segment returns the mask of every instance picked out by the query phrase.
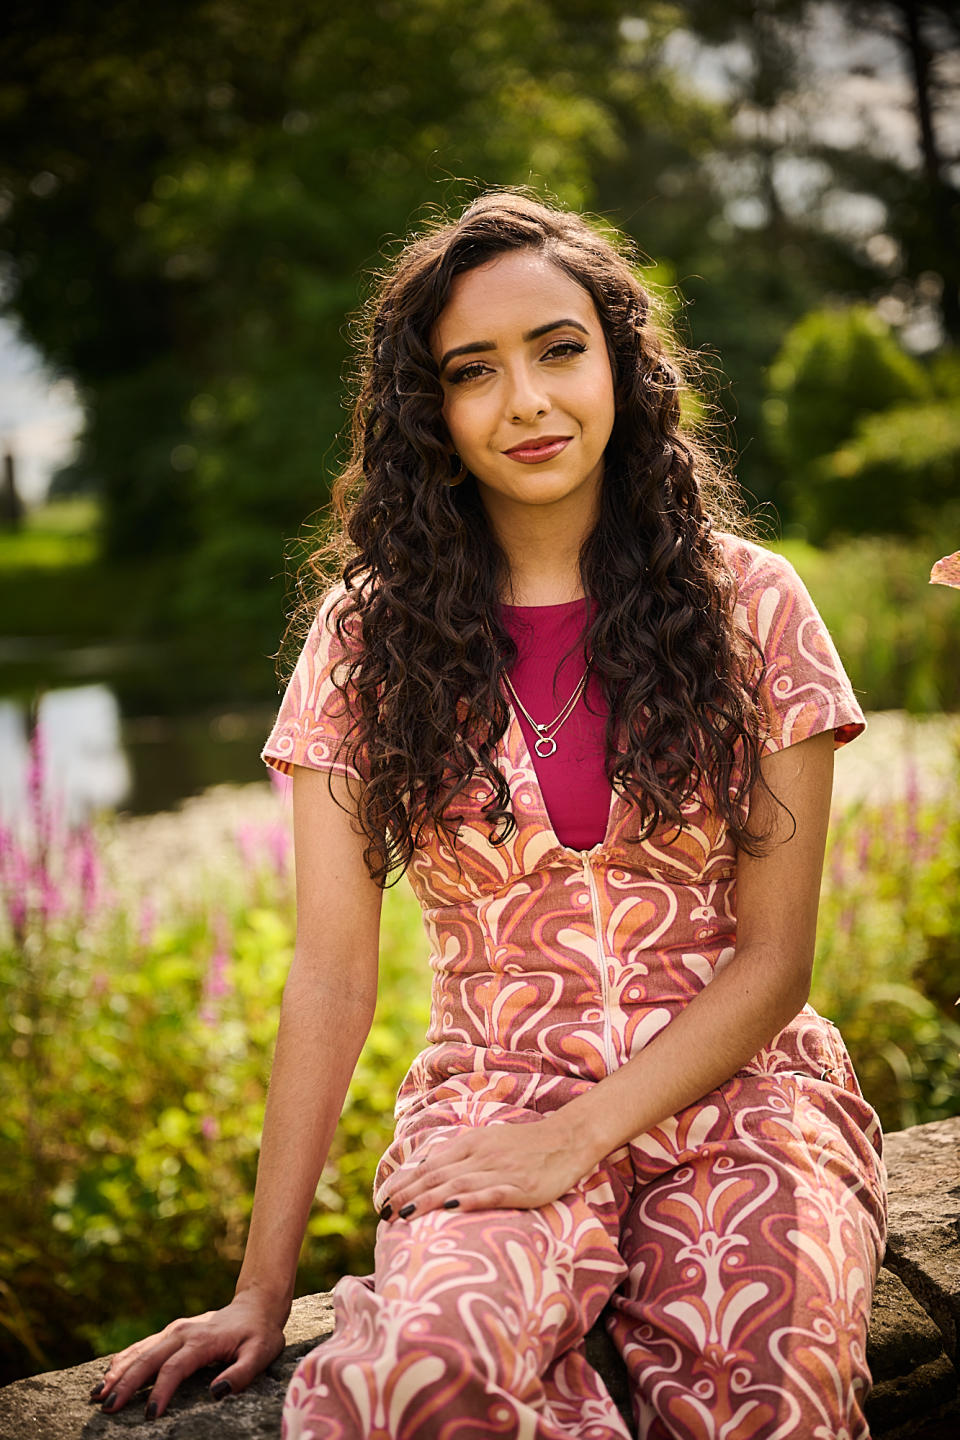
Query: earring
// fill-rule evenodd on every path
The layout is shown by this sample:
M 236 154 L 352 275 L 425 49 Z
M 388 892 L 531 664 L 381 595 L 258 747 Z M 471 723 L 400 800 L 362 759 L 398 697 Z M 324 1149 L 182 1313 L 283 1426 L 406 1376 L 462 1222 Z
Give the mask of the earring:
M 467 477 L 469 472 L 455 450 L 452 454 L 452 459 L 459 462 L 459 467 L 456 471 L 452 471 L 446 483 L 451 488 L 461 484 Z

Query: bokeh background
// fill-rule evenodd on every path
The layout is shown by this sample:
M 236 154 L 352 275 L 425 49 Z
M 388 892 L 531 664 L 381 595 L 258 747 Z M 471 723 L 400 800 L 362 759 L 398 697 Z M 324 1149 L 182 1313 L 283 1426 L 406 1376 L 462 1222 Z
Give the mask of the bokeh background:
M 176 1317 L 229 1300 L 242 1251 L 280 994 L 294 939 L 289 799 L 257 759 L 278 698 L 274 656 L 297 591 L 293 581 L 341 458 L 351 332 L 373 271 L 429 212 L 457 208 L 486 184 L 522 183 L 613 220 L 639 244 L 645 275 L 705 363 L 704 398 L 763 535 L 795 562 L 827 620 L 872 724 L 840 758 L 813 1001 L 842 1026 L 866 1090 L 890 1128 L 956 1113 L 960 975 L 959 594 L 927 583 L 932 563 L 960 545 L 960 22 L 952 0 L 706 0 L 672 4 L 638 0 L 159 0 L 149 7 L 129 0 L 7 0 L 0 38 L 0 736 L 0 982 L 4 1036 L 0 1058 L 0 1381 L 112 1350 Z M 367 1267 L 371 1248 L 370 1177 L 389 1130 L 393 1094 L 426 1024 L 426 949 L 405 883 L 386 896 L 381 1004 L 305 1239 L 298 1294 Z

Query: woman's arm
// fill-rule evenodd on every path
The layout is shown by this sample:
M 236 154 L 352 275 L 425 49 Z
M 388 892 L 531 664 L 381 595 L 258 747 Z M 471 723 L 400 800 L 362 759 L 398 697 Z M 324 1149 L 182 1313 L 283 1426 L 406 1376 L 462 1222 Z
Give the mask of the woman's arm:
M 740 853 L 737 866 L 737 943 L 734 958 L 642 1051 L 595 1086 L 534 1126 L 498 1125 L 471 1132 L 436 1150 L 421 1168 L 402 1172 L 391 1189 L 390 1202 L 394 1216 L 412 1204 L 418 1213 L 456 1199 L 462 1208 L 531 1207 L 558 1198 L 607 1154 L 688 1106 L 733 1076 L 799 1012 L 809 995 L 821 874 L 832 787 L 834 737 L 831 730 L 768 756 L 761 762 L 766 781 L 796 819 L 795 833 L 789 815 L 758 790 L 750 814 L 762 826 L 772 825 L 772 844 L 762 859 Z
M 382 891 L 371 880 L 362 859 L 363 838 L 354 833 L 350 818 L 331 801 L 325 773 L 295 766 L 293 792 L 297 906 L 297 933 L 294 959 L 285 986 L 266 1109 L 250 1228 L 236 1294 L 255 1289 L 272 1305 L 283 1324 L 292 1302 L 299 1253 L 310 1209 L 356 1063 L 372 1022 L 377 994 L 379 928 Z M 344 781 L 333 776 L 334 793 L 346 799 Z
M 110 1412 L 120 1409 L 140 1386 L 157 1374 L 149 1399 L 161 1416 L 180 1381 L 199 1367 L 223 1361 L 228 1366 L 214 1384 L 241 1391 L 279 1352 L 293 1295 L 299 1253 L 311 1205 L 356 1062 L 372 1021 L 376 997 L 381 890 L 371 880 L 362 859 L 363 839 L 328 792 L 326 773 L 295 765 L 293 791 L 297 921 L 295 953 L 285 986 L 266 1109 L 249 1236 L 233 1302 L 221 1310 L 178 1320 L 113 1357 L 97 1399 L 117 1395 Z M 345 781 L 333 775 L 334 793 L 349 804 Z

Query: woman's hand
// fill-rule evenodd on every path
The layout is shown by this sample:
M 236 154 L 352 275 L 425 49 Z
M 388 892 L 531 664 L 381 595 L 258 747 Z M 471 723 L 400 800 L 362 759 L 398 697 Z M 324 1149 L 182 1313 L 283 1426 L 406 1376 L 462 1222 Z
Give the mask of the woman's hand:
M 283 1324 L 276 1308 L 252 1290 L 240 1293 L 226 1307 L 197 1316 L 174 1320 L 160 1332 L 139 1341 L 113 1356 L 103 1380 L 90 1394 L 91 1401 L 100 1401 L 104 1410 L 114 1414 L 132 1398 L 135 1392 L 156 1376 L 147 1404 L 147 1419 L 162 1416 L 181 1381 L 201 1367 L 221 1363 L 228 1365 L 210 1386 L 215 1399 L 244 1389 L 280 1353 L 284 1345 Z
M 588 1172 L 594 1162 L 575 1147 L 559 1112 L 530 1123 L 503 1122 L 459 1132 L 455 1138 L 433 1144 L 421 1161 L 403 1167 L 392 1176 L 381 1214 L 383 1219 L 409 1219 L 411 1215 L 442 1208 L 471 1210 L 495 1208 L 535 1208 L 562 1197 Z

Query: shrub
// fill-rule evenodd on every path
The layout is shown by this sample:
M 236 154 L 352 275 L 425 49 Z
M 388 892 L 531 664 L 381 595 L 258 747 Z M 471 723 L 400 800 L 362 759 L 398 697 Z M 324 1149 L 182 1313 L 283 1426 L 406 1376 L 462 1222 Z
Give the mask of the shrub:
M 0 1240 L 1 1379 L 70 1363 L 120 1347 L 180 1315 L 224 1304 L 232 1294 L 249 1220 L 268 1075 L 284 982 L 294 947 L 294 901 L 288 818 L 239 826 L 225 854 L 204 857 L 184 815 L 181 844 L 194 864 L 187 897 L 131 892 L 105 858 L 116 848 L 109 818 L 75 832 L 64 828 L 43 793 L 39 736 L 34 732 L 29 830 L 0 829 L 0 991 L 14 1039 L 0 1059 L 0 1197 L 6 1222 Z M 416 940 L 420 915 L 392 891 L 385 899 L 379 1011 L 349 1092 L 342 1122 L 317 1192 L 323 1203 L 311 1218 L 299 1278 L 307 1292 L 328 1288 L 344 1271 L 368 1269 L 376 1224 L 369 1199 L 376 1162 L 391 1137 L 393 1096 L 427 1026 L 429 974 Z
M 797 540 L 772 544 L 796 566 L 825 620 L 863 707 L 873 710 L 906 709 L 915 713 L 932 713 L 960 708 L 960 599 L 953 591 L 928 583 L 932 565 L 951 545 L 949 537 L 909 544 L 894 539 L 862 537 L 822 550 Z
M 931 388 L 922 365 L 902 350 L 889 327 L 870 307 L 859 305 L 841 309 L 829 308 L 808 312 L 789 331 L 767 374 L 768 397 L 763 408 L 770 447 L 791 474 L 805 476 L 813 461 L 839 448 L 848 440 L 860 418 L 899 403 L 924 401 Z

